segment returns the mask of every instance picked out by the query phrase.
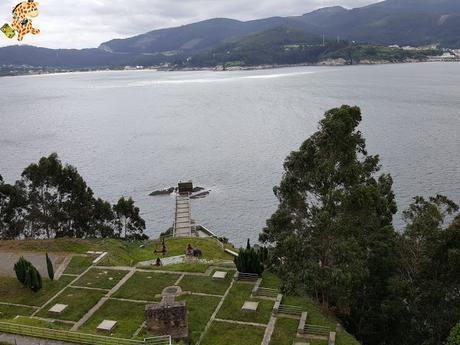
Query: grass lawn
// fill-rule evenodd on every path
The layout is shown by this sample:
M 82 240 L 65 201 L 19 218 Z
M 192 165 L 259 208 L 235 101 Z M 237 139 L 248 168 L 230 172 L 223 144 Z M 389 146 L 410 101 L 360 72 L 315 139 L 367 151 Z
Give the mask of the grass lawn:
M 189 335 L 193 343 L 197 342 L 206 325 L 215 309 L 220 301 L 220 298 L 203 296 L 189 295 L 191 296 L 183 296 L 177 299 L 180 301 L 186 301 L 188 310 L 188 317 Z
M 148 272 L 136 272 L 117 292 L 113 297 L 120 298 L 137 300 L 154 301 L 155 299 L 155 295 L 160 294 L 165 287 L 172 286 L 177 281 L 180 276 L 181 275 L 175 274 Z
M 94 258 L 87 256 L 74 256 L 67 267 L 64 272 L 66 274 L 74 274 L 78 275 L 84 272 L 88 267 L 92 265 L 92 260 L 93 262 Z
M 218 295 L 223 295 L 229 286 L 231 281 L 234 274 L 234 271 L 229 271 L 225 279 L 221 280 L 213 279 L 211 273 L 211 277 L 207 277 L 186 275 L 179 283 L 183 291 L 189 291 L 194 292 L 211 294 Z
M 279 289 L 281 284 L 280 279 L 274 274 L 270 272 L 266 271 L 262 273 L 262 280 L 261 287 L 273 289 Z
M 253 284 L 235 283 L 226 298 L 216 318 L 224 319 L 267 324 L 269 321 L 273 308 L 274 302 L 265 300 L 255 299 L 250 299 L 250 295 L 253 288 Z M 242 307 L 245 301 L 254 301 L 259 302 L 258 308 L 256 312 L 246 312 L 241 310 Z
M 112 288 L 128 273 L 127 271 L 107 270 L 94 268 L 90 270 L 77 281 L 73 285 L 75 286 L 90 287 L 110 290 Z
M 87 313 L 105 294 L 103 291 L 99 291 L 83 289 L 68 288 L 48 306 L 37 314 L 37 316 L 48 318 L 72 321 L 77 321 Z M 63 304 L 68 305 L 67 309 L 61 314 L 50 313 L 48 310 L 56 304 Z
M 18 315 L 26 316 L 30 316 L 35 310 L 34 308 L 25 307 L 11 306 L 0 304 L 0 319 L 11 319 L 17 316 Z
M 136 241 L 131 242 L 113 239 L 93 239 L 89 240 L 77 239 L 54 239 L 52 240 L 30 240 L 0 241 L 0 251 L 4 250 L 13 251 L 54 252 L 84 254 L 88 251 L 106 251 L 110 254 L 101 263 L 101 265 L 121 266 L 133 266 L 139 262 L 154 259 L 158 256 L 153 251 L 162 249 L 160 240 Z M 216 260 L 220 259 L 229 260 L 233 259 L 229 255 L 225 253 L 221 245 L 217 240 L 209 238 L 181 238 L 179 239 L 170 239 L 166 240 L 166 244 L 168 251 L 168 256 L 173 256 L 185 254 L 186 247 L 189 242 L 193 247 L 200 248 L 203 252 L 203 259 Z
M 334 317 L 321 309 L 320 306 L 311 299 L 307 297 L 291 296 L 286 296 L 282 299 L 284 304 L 295 305 L 303 307 L 308 312 L 308 316 L 307 323 L 310 324 L 319 325 L 329 327 L 333 331 L 335 330 L 338 322 Z M 345 331 L 340 331 L 337 335 L 336 345 L 359 345 L 359 342 L 352 336 Z M 318 343 L 318 345 L 322 345 L 322 343 Z M 311 345 L 317 345 L 312 343 Z
M 262 343 L 265 331 L 265 328 L 231 324 L 222 322 L 213 322 L 201 344 L 204 345 L 254 345 Z M 289 343 L 284 345 L 290 345 Z
M 51 281 L 47 279 L 43 279 L 43 287 L 39 292 L 35 293 L 28 289 L 23 287 L 17 280 L 16 278 L 6 277 L 0 277 L 0 301 L 9 303 L 20 304 L 35 306 L 41 306 L 57 293 L 69 284 L 75 277 L 62 276 L 59 280 Z
M 282 318 L 278 317 L 275 325 L 275 329 L 270 342 L 270 345 L 283 345 L 292 344 L 296 338 L 297 328 L 300 320 L 296 320 L 287 318 Z
M 164 271 L 181 272 L 203 273 L 207 270 L 210 265 L 211 264 L 199 263 L 177 263 L 179 264 L 175 264 L 164 266 L 158 266 L 160 267 L 154 266 L 142 267 L 143 269 L 156 270 Z
M 232 258 L 230 255 L 225 253 L 221 245 L 217 240 L 210 238 L 197 238 L 179 238 L 169 239 L 165 241 L 168 252 L 167 256 L 174 256 L 181 255 L 185 254 L 186 250 L 188 244 L 191 244 L 194 248 L 198 248 L 202 250 L 203 255 L 203 259 L 212 260 L 222 259 L 231 260 Z M 161 249 L 161 241 L 156 241 L 150 245 L 154 247 L 157 246 L 159 251 Z
M 119 322 L 111 335 L 111 336 L 123 338 L 131 338 L 144 321 L 144 313 L 145 305 L 141 303 L 137 303 L 113 300 L 108 300 L 80 329 L 80 331 L 90 333 L 104 335 L 110 335 L 96 330 L 97 326 L 104 320 L 111 320 Z
M 43 328 L 47 328 L 59 330 L 69 330 L 73 326 L 68 324 L 57 321 L 53 322 L 26 317 L 21 316 L 13 320 L 9 320 L 8 322 L 18 324 L 30 326 Z

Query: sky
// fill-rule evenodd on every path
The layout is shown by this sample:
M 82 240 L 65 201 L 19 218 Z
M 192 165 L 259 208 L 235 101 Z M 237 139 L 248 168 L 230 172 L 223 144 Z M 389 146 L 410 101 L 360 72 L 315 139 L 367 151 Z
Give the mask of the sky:
M 97 47 L 101 43 L 116 38 L 125 38 L 157 29 L 183 25 L 211 18 L 222 17 L 243 20 L 248 20 L 276 16 L 300 15 L 319 8 L 338 5 L 349 8 L 358 7 L 378 2 L 377 0 L 204 0 L 63 0 L 39 0 L 40 15 L 33 20 L 34 26 L 42 31 L 38 36 L 27 35 L 21 44 L 25 44 L 53 48 L 88 48 Z M 6 23 L 11 23 L 11 10 L 20 1 L 16 0 L 0 0 L 0 26 Z M 0 46 L 17 44 L 16 38 L 10 40 L 0 32 Z

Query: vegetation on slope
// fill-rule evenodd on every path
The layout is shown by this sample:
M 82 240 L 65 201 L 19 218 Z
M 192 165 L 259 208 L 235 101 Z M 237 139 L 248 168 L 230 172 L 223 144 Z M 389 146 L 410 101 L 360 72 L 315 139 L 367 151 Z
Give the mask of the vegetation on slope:
M 303 31 L 286 27 L 279 27 L 264 32 L 252 35 L 230 43 L 224 44 L 207 52 L 198 54 L 187 60 L 183 65 L 205 67 L 223 65 L 227 67 L 238 66 L 273 65 L 304 64 L 315 64 L 328 59 L 343 59 L 349 64 L 358 63 L 363 60 L 376 61 L 401 62 L 410 59 L 424 61 L 430 55 L 439 55 L 440 51 L 409 51 L 398 48 L 389 48 L 384 46 L 350 43 L 346 41 L 339 41 L 323 40 L 321 36 L 306 33 Z
M 280 205 L 269 220 L 260 238 L 271 250 L 271 265 L 283 281 L 283 290 L 311 296 L 324 308 L 338 316 L 349 331 L 365 344 L 412 345 L 442 345 L 460 318 L 460 297 L 457 290 L 460 285 L 460 222 L 459 207 L 446 197 L 438 195 L 430 198 L 416 197 L 404 214 L 406 228 L 399 232 L 393 228 L 392 221 L 397 208 L 392 187 L 393 181 L 390 175 L 380 173 L 379 157 L 367 154 L 364 136 L 357 128 L 362 118 L 360 108 L 344 106 L 327 111 L 320 123 L 319 130 L 288 156 L 284 164 L 285 173 L 279 186 L 274 189 Z M 456 217 L 449 225 L 447 220 Z

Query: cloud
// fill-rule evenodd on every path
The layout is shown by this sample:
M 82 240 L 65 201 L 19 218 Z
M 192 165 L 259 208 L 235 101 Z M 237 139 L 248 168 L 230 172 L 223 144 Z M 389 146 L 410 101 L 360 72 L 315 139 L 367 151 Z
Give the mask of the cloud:
M 78 48 L 97 47 L 100 43 L 115 38 L 124 38 L 161 28 L 183 25 L 215 17 L 223 17 L 244 20 L 248 20 L 274 16 L 280 16 L 299 15 L 322 7 L 339 5 L 350 8 L 357 7 L 376 2 L 378 0 L 269 0 L 257 1 L 235 0 L 88 0 L 40 0 L 40 16 L 34 20 L 34 26 L 40 28 L 42 32 L 39 36 L 26 36 L 22 44 L 29 44 L 39 46 L 55 48 Z M 12 0 L 3 0 L 0 4 L 0 21 L 11 23 L 11 9 L 17 4 Z M 0 46 L 16 44 L 16 40 L 9 40 L 0 33 Z

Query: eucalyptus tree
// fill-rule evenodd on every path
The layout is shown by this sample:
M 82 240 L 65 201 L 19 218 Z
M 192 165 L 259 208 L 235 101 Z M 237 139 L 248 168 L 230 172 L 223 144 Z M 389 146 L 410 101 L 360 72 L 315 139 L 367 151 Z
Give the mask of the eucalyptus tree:
M 368 154 L 363 136 L 357 128 L 362 119 L 359 107 L 342 106 L 328 111 L 320 122 L 318 131 L 303 143 L 299 150 L 291 153 L 284 163 L 284 174 L 280 185 L 274 188 L 274 192 L 279 201 L 278 208 L 268 221 L 260 237 L 261 242 L 269 246 L 272 265 L 281 277 L 286 290 L 307 293 L 341 317 L 359 338 L 380 337 L 385 326 L 382 320 L 382 302 L 386 296 L 390 277 L 394 274 L 396 267 L 394 256 L 397 235 L 392 226 L 392 218 L 397 210 L 392 189 L 392 177 L 380 173 L 379 157 Z
M 29 208 L 27 218 L 28 225 L 33 231 L 33 237 L 44 236 L 48 238 L 54 237 L 55 232 L 60 226 L 61 217 L 59 206 L 62 196 L 59 190 L 59 182 L 62 172 L 62 164 L 55 152 L 48 157 L 42 157 L 37 164 L 31 164 L 22 172 L 22 184 L 27 194 Z
M 26 236 L 25 229 L 25 223 L 24 218 L 27 208 L 27 198 L 19 182 L 14 185 L 10 185 L 5 183 L 0 175 L 0 239 L 14 239 Z
M 139 208 L 135 206 L 132 198 L 124 199 L 126 198 L 122 197 L 118 201 L 113 207 L 115 215 L 115 223 L 118 237 L 129 238 L 144 238 L 143 232 L 145 229 L 145 223 L 144 219 L 140 216 L 140 212 Z
M 402 287 L 401 304 L 406 308 L 408 316 L 404 319 L 412 321 L 407 326 L 405 336 L 410 340 L 409 344 L 427 344 L 440 345 L 444 343 L 450 331 L 460 319 L 460 214 L 449 224 L 445 224 L 459 209 L 457 205 L 445 196 L 438 195 L 427 199 L 418 196 L 403 214 L 407 224 L 400 243 L 401 273 L 398 285 Z

